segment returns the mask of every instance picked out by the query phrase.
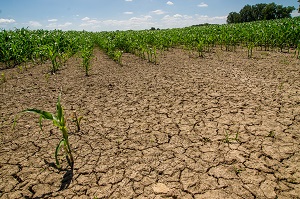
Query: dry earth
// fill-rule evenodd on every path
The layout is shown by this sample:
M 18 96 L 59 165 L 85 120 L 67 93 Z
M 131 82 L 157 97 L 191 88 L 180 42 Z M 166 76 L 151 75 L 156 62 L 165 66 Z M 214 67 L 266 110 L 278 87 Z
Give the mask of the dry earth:
M 207 54 L 204 59 L 191 56 L 181 49 L 173 49 L 160 56 L 159 65 L 155 65 L 129 54 L 124 55 L 122 67 L 111 60 L 102 52 L 96 49 L 89 77 L 85 77 L 78 58 L 72 57 L 64 68 L 54 75 L 47 75 L 50 63 L 29 67 L 26 71 L 18 69 L 2 70 L 8 80 L 1 84 L 0 108 L 1 112 L 0 129 L 1 142 L 0 146 L 0 198 L 172 198 L 197 199 L 208 198 L 221 199 L 226 198 L 241 199 L 261 198 L 282 199 L 300 198 L 300 62 L 292 54 L 273 52 L 255 51 L 253 59 L 248 59 L 246 51 L 239 49 L 235 52 L 225 52 L 218 50 Z M 68 123 L 70 131 L 70 141 L 75 161 L 74 170 L 67 167 L 66 161 L 62 156 L 63 170 L 54 169 L 54 152 L 61 136 L 59 130 L 52 126 L 51 122 L 45 120 L 43 132 L 38 128 L 38 115 L 26 114 L 20 118 L 14 131 L 10 128 L 17 113 L 26 108 L 37 108 L 54 112 L 58 95 L 62 89 L 62 104 L 68 117 Z M 80 132 L 75 133 L 75 126 L 70 120 L 72 110 L 77 110 L 84 118 Z

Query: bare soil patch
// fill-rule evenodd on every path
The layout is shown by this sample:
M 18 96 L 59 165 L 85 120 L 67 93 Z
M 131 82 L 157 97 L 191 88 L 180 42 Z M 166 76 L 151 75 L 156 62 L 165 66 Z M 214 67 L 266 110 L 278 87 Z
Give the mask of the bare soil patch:
M 224 52 L 220 50 L 205 54 L 205 59 L 198 58 L 180 49 L 173 49 L 160 55 L 159 65 L 155 65 L 129 54 L 124 54 L 122 67 L 111 60 L 102 52 L 95 49 L 90 76 L 86 78 L 80 66 L 81 59 L 74 57 L 55 75 L 47 75 L 51 63 L 30 67 L 26 70 L 13 69 L 3 70 L 7 80 L 0 85 L 1 90 L 0 101 L 0 134 L 1 138 L 0 151 L 0 198 L 175 198 L 195 199 L 208 198 L 248 198 L 300 198 L 300 62 L 292 54 L 272 52 L 255 51 L 253 59 L 248 59 L 246 51 L 239 49 L 235 52 Z M 37 115 L 26 114 L 19 121 L 14 132 L 11 127 L 16 114 L 26 108 L 37 108 L 54 112 L 58 94 L 62 91 L 61 102 L 69 119 L 70 139 L 71 146 L 75 160 L 74 170 L 69 170 L 64 159 L 64 170 L 60 171 L 54 168 L 54 150 L 60 138 L 60 132 L 45 120 L 43 132 L 39 130 Z M 75 126 L 70 119 L 73 109 L 84 117 L 79 134 L 75 132 Z

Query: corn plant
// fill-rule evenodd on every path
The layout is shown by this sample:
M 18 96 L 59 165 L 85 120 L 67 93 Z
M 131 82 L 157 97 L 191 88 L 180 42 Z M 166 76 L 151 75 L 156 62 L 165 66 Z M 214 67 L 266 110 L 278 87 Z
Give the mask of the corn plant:
M 3 73 L 2 71 L 0 79 L 0 83 L 5 83 L 7 81 L 6 78 L 4 71 Z
M 83 60 L 82 61 L 83 69 L 84 67 L 86 76 L 90 75 L 88 73 L 90 69 L 91 65 L 90 62 L 92 57 L 93 51 L 93 49 L 92 45 L 86 45 L 82 48 L 81 53 L 81 55 Z
M 253 42 L 249 42 L 247 46 L 248 52 L 248 58 L 252 58 L 253 53 L 254 43 Z
M 49 45 L 47 46 L 48 54 L 48 55 L 51 61 L 52 65 L 51 72 L 52 74 L 56 73 L 59 68 L 59 64 L 58 60 L 59 56 L 59 53 L 56 48 L 56 44 L 52 44 L 54 45 Z
M 21 113 L 29 112 L 31 113 L 35 113 L 39 115 L 40 115 L 39 122 L 40 127 L 42 130 L 42 121 L 43 119 L 50 120 L 52 121 L 54 126 L 58 127 L 62 134 L 62 138 L 59 142 L 56 148 L 55 153 L 55 159 L 57 168 L 60 168 L 60 164 L 58 158 L 58 154 L 61 149 L 62 145 L 64 147 L 64 151 L 69 164 L 73 169 L 74 159 L 71 150 L 68 137 L 68 129 L 67 129 L 63 111 L 63 109 L 60 102 L 60 97 L 59 95 L 58 100 L 56 106 L 56 112 L 57 113 L 53 114 L 49 112 L 37 109 L 27 109 L 22 111 Z
M 200 55 L 198 56 L 203 58 L 204 56 L 204 52 L 203 54 L 204 48 L 204 46 L 203 41 L 200 41 L 197 46 L 197 50 L 199 54 Z
M 115 51 L 114 52 L 114 61 L 115 61 L 122 66 L 123 64 L 122 63 L 122 59 L 123 51 L 117 50 Z
M 80 125 L 81 121 L 83 118 L 83 116 L 78 116 L 75 110 L 73 113 L 72 121 L 76 124 L 77 130 L 75 131 L 79 132 L 80 130 Z

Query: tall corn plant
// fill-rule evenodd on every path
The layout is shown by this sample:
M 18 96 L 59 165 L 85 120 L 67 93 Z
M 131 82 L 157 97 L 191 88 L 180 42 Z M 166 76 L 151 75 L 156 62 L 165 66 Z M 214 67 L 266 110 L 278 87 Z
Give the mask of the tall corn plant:
M 40 127 L 42 130 L 42 120 L 44 119 L 53 121 L 53 125 L 59 128 L 62 134 L 62 138 L 59 142 L 56 148 L 55 153 L 55 159 L 57 168 L 60 168 L 60 164 L 58 158 L 58 154 L 61 149 L 62 145 L 64 147 L 64 151 L 69 165 L 73 168 L 74 163 L 74 159 L 71 150 L 68 137 L 68 130 L 66 126 L 66 122 L 64 116 L 63 109 L 60 102 L 60 97 L 59 95 L 58 100 L 56 106 L 56 112 L 57 113 L 53 114 L 49 112 L 37 109 L 27 109 L 22 111 L 21 113 L 29 112 L 31 113 L 35 113 L 39 115 L 40 115 L 39 122 Z

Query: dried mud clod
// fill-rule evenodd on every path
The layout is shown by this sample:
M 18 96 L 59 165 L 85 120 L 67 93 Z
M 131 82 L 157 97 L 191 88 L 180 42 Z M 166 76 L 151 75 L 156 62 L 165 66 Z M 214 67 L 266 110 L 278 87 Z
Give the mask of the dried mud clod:
M 235 52 L 206 53 L 204 58 L 190 58 L 182 49 L 169 49 L 160 60 L 159 65 L 155 65 L 129 54 L 123 54 L 122 67 L 98 50 L 94 51 L 97 58 L 91 62 L 92 66 L 87 79 L 79 68 L 80 61 L 72 57 L 59 73 L 42 78 L 48 69 L 47 63 L 41 66 L 30 67 L 21 74 L 14 69 L 5 70 L 6 81 L 1 84 L 0 123 L 1 149 L 0 168 L 0 198 L 7 198 L 146 198 L 291 198 L 298 198 L 300 194 L 300 155 L 299 151 L 300 107 L 299 61 L 289 54 L 253 52 L 252 59 L 247 59 L 247 51 L 239 49 Z M 69 137 L 75 161 L 73 169 L 62 164 L 62 171 L 53 167 L 53 149 L 59 141 L 58 130 L 52 127 L 50 123 L 44 122 L 44 132 L 40 132 L 34 116 L 28 115 L 34 120 L 20 119 L 14 133 L 11 128 L 14 114 L 30 106 L 55 112 L 53 105 L 56 101 L 62 87 L 62 101 L 66 113 L 78 110 L 83 118 L 79 132 L 73 122 L 68 123 L 74 131 Z

